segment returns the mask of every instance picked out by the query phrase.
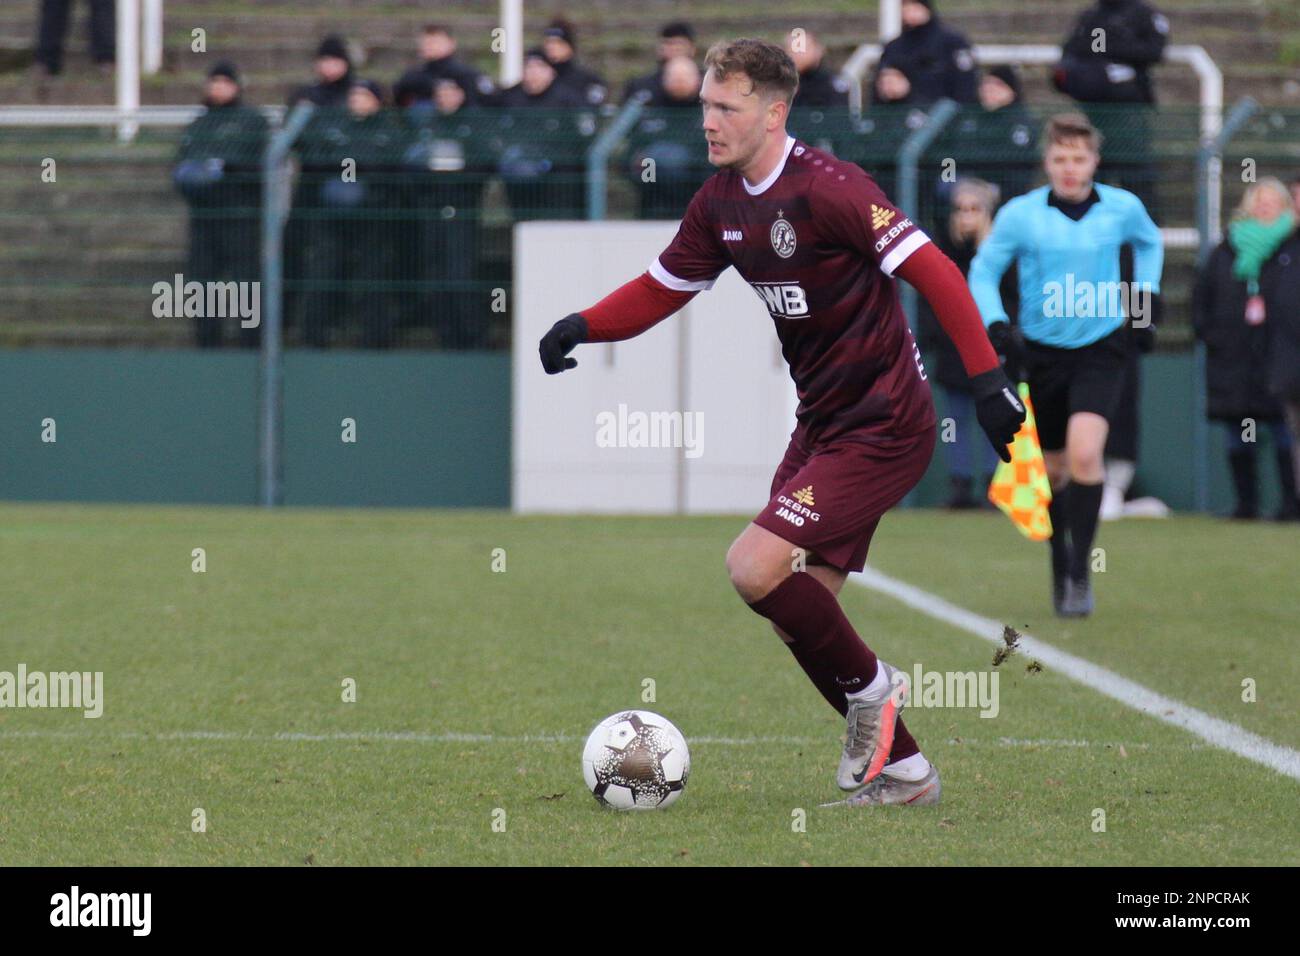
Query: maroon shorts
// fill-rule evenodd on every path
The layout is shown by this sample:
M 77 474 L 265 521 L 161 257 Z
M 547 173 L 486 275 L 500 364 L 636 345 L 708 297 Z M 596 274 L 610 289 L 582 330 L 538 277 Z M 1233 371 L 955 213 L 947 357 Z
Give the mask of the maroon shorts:
M 870 543 L 880 518 L 918 484 L 930 463 L 937 431 L 932 427 L 917 435 L 898 438 L 874 438 L 869 442 L 842 439 L 811 451 L 793 437 L 773 479 L 770 502 L 753 522 L 808 552 L 811 563 L 821 562 L 852 573 L 864 568 Z

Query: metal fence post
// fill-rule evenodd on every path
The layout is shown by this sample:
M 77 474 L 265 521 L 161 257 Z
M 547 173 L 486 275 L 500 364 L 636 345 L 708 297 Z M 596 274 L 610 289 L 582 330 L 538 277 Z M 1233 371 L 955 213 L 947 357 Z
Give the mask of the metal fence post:
M 283 303 L 283 233 L 290 203 L 289 184 L 285 162 L 291 147 L 314 110 L 313 104 L 304 102 L 297 105 L 289 115 L 284 126 L 271 137 L 263 157 L 262 208 L 262 256 L 263 260 L 260 416 L 260 501 L 264 507 L 274 507 L 281 502 L 281 434 Z
M 607 165 L 609 156 L 615 147 L 625 136 L 643 112 L 644 106 L 640 101 L 633 100 L 626 104 L 610 125 L 600 134 L 587 153 L 586 172 L 587 200 L 587 218 L 593 221 L 604 220 L 606 213 Z
M 921 156 L 933 141 L 959 110 L 959 106 L 954 100 L 944 98 L 935 104 L 925 123 L 905 140 L 897 155 L 898 181 L 897 205 L 919 226 L 919 189 L 918 168 Z M 914 333 L 916 328 L 916 291 L 909 285 L 904 285 L 902 292 L 902 302 L 905 313 Z

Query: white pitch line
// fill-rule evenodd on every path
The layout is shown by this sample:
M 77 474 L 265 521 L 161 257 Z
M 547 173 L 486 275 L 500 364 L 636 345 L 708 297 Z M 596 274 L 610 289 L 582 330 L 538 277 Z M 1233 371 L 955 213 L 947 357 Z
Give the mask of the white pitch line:
M 1056 648 L 1021 631 L 1020 650 L 1070 679 L 1158 720 L 1186 730 L 1212 745 L 1229 751 L 1300 781 L 1300 752 L 1276 743 L 1238 726 L 1158 693 L 1114 672 Z M 955 605 L 935 595 L 868 567 L 849 578 L 936 619 L 961 629 L 994 645 L 1003 646 L 1003 624 Z
M 220 731 L 100 732 L 0 730 L 0 739 L 60 739 L 92 742 L 96 740 L 171 741 L 326 742 L 407 742 L 423 744 L 483 743 L 510 744 L 557 743 L 565 744 L 585 741 L 585 736 L 558 734 L 524 735 L 499 735 L 476 733 L 364 732 L 305 733 L 299 732 L 281 732 L 266 734 Z M 834 738 L 829 734 L 826 738 L 784 736 L 727 737 L 723 736 L 693 736 L 688 738 L 690 745 L 751 746 L 778 744 L 810 745 Z
M 89 732 L 47 730 L 0 730 L 0 740 L 51 739 L 89 742 L 112 741 L 186 741 L 190 742 L 219 741 L 272 743 L 279 742 L 357 742 L 437 744 L 478 743 L 496 744 L 577 743 L 586 739 L 582 736 L 561 734 L 524 735 L 498 735 L 477 733 L 359 732 L 310 733 L 296 732 L 280 732 L 265 734 L 223 731 Z M 1165 748 L 1150 743 L 1051 738 L 1012 738 L 1006 736 L 993 738 L 960 737 L 947 740 L 951 746 L 990 746 L 1008 748 L 1063 748 L 1074 749 L 1126 747 L 1139 750 Z M 688 737 L 690 745 L 723 746 L 797 745 L 802 746 L 825 744 L 836 739 L 836 735 L 829 733 L 822 737 L 776 736 L 733 737 L 708 735 Z M 1173 749 L 1195 749 L 1204 745 L 1189 743 Z

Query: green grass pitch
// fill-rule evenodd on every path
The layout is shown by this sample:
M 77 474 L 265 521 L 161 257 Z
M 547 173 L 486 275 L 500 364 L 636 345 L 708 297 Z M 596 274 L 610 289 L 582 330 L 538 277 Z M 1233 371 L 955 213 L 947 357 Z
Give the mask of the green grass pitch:
M 1297 782 L 1130 709 L 1049 670 L 1030 675 L 1024 654 L 1002 665 L 1000 713 L 990 720 L 967 708 L 910 712 L 911 729 L 944 776 L 945 800 L 938 808 L 830 809 L 841 727 L 772 633 L 732 592 L 722 566 L 725 549 L 745 518 L 522 518 L 494 512 L 282 511 L 202 508 L 7 505 L 0 507 L 0 669 L 104 671 L 105 715 L 93 721 L 66 710 L 0 710 L 0 864 L 1032 864 L 1300 864 L 1295 825 Z M 1297 529 L 1191 517 L 1102 526 L 1107 571 L 1095 577 L 1099 612 L 1084 622 L 1059 622 L 1049 614 L 1045 547 L 1025 542 L 1000 515 L 907 511 L 886 517 L 872 547 L 875 567 L 1284 745 L 1299 748 Z M 665 812 L 622 814 L 598 807 L 580 779 L 580 743 L 596 720 L 628 706 L 663 712 L 692 740 L 693 771 L 683 798 Z M 861 633 L 888 660 L 909 670 L 989 670 L 990 645 L 850 583 L 843 602 Z M 1242 679 L 1257 681 L 1257 702 L 1242 702 Z M 191 571 L 193 548 L 206 550 L 206 572 Z M 356 702 L 343 702 L 343 679 L 356 680 Z M 492 571 L 495 548 L 505 549 L 505 573 Z M 643 680 L 654 680 L 655 702 L 642 702 Z M 1106 832 L 1093 832 L 1094 810 L 1105 810 Z M 207 815 L 204 833 L 191 829 L 195 808 Z

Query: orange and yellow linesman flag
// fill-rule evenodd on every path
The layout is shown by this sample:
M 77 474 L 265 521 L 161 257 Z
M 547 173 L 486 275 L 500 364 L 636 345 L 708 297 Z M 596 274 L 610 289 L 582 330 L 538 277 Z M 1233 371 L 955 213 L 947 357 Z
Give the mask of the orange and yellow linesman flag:
M 988 498 L 1011 519 L 1012 523 L 1030 540 L 1043 541 L 1048 539 L 1052 532 L 1048 506 L 1051 500 L 1051 490 L 1036 427 L 1036 421 L 1027 383 L 1021 382 L 1018 389 L 1027 414 L 1010 447 L 1011 461 L 998 463 L 988 490 Z

